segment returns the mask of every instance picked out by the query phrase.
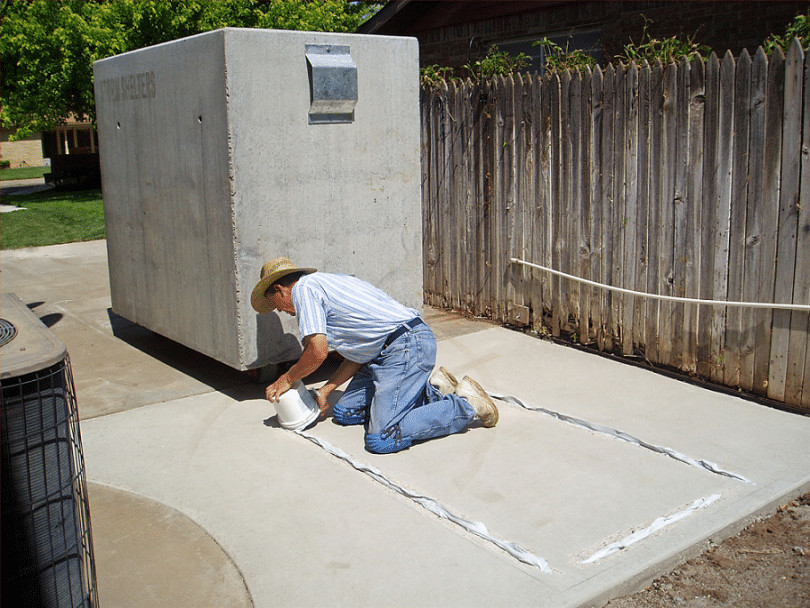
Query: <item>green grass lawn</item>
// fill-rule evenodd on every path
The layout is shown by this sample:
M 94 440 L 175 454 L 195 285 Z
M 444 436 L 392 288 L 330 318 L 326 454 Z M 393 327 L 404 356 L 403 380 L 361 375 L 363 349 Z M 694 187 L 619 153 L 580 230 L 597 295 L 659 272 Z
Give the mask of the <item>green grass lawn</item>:
M 0 217 L 0 245 L 2 249 L 15 249 L 105 238 L 105 225 L 102 198 L 100 189 L 77 191 L 45 191 L 22 195 L 3 195 L 1 203 L 25 208 L 25 210 L 2 213 Z
M 50 172 L 50 167 L 42 166 L 44 167 L 25 167 L 4 169 L 0 170 L 0 180 L 4 181 L 8 180 L 26 179 L 41 178 L 46 173 Z

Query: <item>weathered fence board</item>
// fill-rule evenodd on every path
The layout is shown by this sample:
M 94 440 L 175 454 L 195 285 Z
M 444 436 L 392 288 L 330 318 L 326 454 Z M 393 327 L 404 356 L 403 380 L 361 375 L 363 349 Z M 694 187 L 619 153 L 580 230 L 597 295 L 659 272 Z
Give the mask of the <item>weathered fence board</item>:
M 615 68 L 610 64 L 604 71 L 603 90 L 603 102 L 601 145 L 603 154 L 601 175 L 602 181 L 602 223 L 600 227 L 602 246 L 601 276 L 598 280 L 604 284 L 610 284 L 612 275 L 611 271 L 613 263 L 613 231 L 615 195 L 614 188 L 614 151 L 613 142 L 616 113 L 615 100 Z M 602 319 L 598 341 L 599 349 L 611 351 L 617 332 L 612 312 L 613 293 L 602 289 L 601 300 L 601 315 Z
M 716 182 L 713 178 L 717 171 L 717 160 L 719 117 L 719 85 L 720 65 L 716 56 L 713 52 L 706 63 L 705 84 L 705 101 L 703 142 L 704 152 L 704 164 L 701 178 L 703 183 L 703 196 L 699 203 L 701 207 L 701 218 L 702 228 L 699 233 L 701 251 L 698 278 L 698 290 L 700 299 L 712 299 L 713 286 L 712 281 L 714 258 L 714 235 L 716 228 L 714 205 L 717 199 Z M 712 308 L 700 307 L 698 311 L 697 338 L 697 374 L 708 379 L 712 374 L 712 363 L 711 359 L 712 347 L 712 318 L 714 313 Z
M 733 119 L 734 139 L 732 157 L 731 201 L 732 206 L 729 222 L 729 245 L 728 298 L 734 301 L 743 301 L 745 297 L 743 292 L 746 224 L 746 214 L 748 203 L 748 167 L 747 163 L 749 142 L 751 62 L 749 53 L 745 50 L 737 61 L 735 77 Z M 732 386 L 740 385 L 742 335 L 744 330 L 743 319 L 745 312 L 743 308 L 731 307 L 727 312 L 726 335 L 724 339 L 725 347 L 725 360 L 723 368 L 723 383 Z
M 663 69 L 659 61 L 652 67 L 650 86 L 650 137 L 649 141 L 650 155 L 650 180 L 649 197 L 646 290 L 660 294 L 661 284 L 660 276 L 662 259 L 661 252 L 661 233 L 671 229 L 662 215 L 662 209 L 664 166 L 662 119 L 663 115 Z M 662 302 L 650 300 L 646 304 L 646 331 L 645 354 L 650 361 L 659 359 L 659 316 Z
M 734 301 L 810 304 L 810 68 L 798 43 L 787 53 L 726 55 L 667 64 L 614 66 L 548 75 L 518 75 L 477 82 L 458 82 L 422 90 L 422 171 L 425 301 L 569 337 L 604 350 L 633 356 L 810 410 L 810 324 L 808 312 L 663 301 L 599 288 L 509 261 L 514 257 L 610 286 L 659 295 Z
M 805 94 L 803 99 L 800 189 L 797 207 L 798 221 L 796 266 L 793 301 L 797 303 L 810 302 L 810 95 Z M 810 313 L 795 310 L 791 317 L 791 332 L 789 348 L 789 356 L 785 394 L 785 402 L 799 404 L 810 410 Z M 803 86 L 805 93 L 810 87 L 810 64 L 805 64 L 803 76 Z
M 701 212 L 701 202 L 703 198 L 703 147 L 702 142 L 705 118 L 705 64 L 699 59 L 695 59 L 690 66 L 690 86 L 688 147 L 689 151 L 687 189 L 687 230 L 683 255 L 686 260 L 686 297 L 696 298 L 700 296 L 699 285 L 701 250 L 701 235 L 703 230 Z M 698 306 L 691 305 L 684 308 L 684 322 L 685 344 L 682 369 L 692 373 L 697 373 Z
M 637 218 L 636 222 L 637 238 L 636 253 L 634 258 L 637 262 L 633 283 L 637 291 L 646 291 L 647 282 L 648 242 L 650 187 L 651 178 L 655 180 L 650 162 L 650 136 L 651 70 L 649 64 L 645 62 L 639 69 L 638 82 L 638 110 L 637 149 L 634 154 L 637 162 L 636 174 L 637 178 L 636 199 Z M 634 301 L 633 312 L 633 338 L 636 343 L 630 347 L 644 348 L 647 340 L 645 329 L 646 316 L 648 303 L 645 298 L 636 297 Z M 626 346 L 622 350 L 628 350 Z
M 773 301 L 774 294 L 779 202 L 779 170 L 781 166 L 781 159 L 784 77 L 784 56 L 779 50 L 770 57 L 766 93 L 765 135 L 761 143 L 765 147 L 763 172 L 762 215 L 759 245 L 761 249 L 761 264 L 759 276 L 757 300 L 764 302 Z M 766 395 L 768 386 L 773 310 L 760 310 L 755 315 L 754 391 Z
M 639 145 L 638 141 L 639 117 L 638 70 L 635 65 L 631 65 L 626 72 L 623 100 L 626 110 L 626 121 L 624 125 L 623 151 L 621 155 L 624 159 L 623 194 L 624 211 L 622 215 L 624 241 L 620 249 L 623 255 L 621 260 L 622 286 L 629 288 L 636 279 L 639 235 L 646 231 L 646 226 L 638 226 L 645 215 L 639 207 L 643 206 L 638 195 L 638 155 Z M 634 313 L 637 302 L 635 296 L 623 295 L 622 300 L 621 316 L 622 334 L 622 352 L 626 355 L 632 355 L 634 343 L 638 338 L 637 329 L 634 325 Z
M 759 286 L 763 247 L 762 241 L 763 194 L 765 183 L 765 142 L 767 118 L 766 109 L 768 70 L 767 59 L 761 47 L 755 55 L 752 66 L 751 81 L 749 155 L 748 169 L 749 195 L 746 216 L 746 230 L 745 241 L 746 251 L 744 263 L 743 301 L 759 301 Z M 745 329 L 741 346 L 740 385 L 744 390 L 753 391 L 755 383 L 755 364 L 757 329 L 760 318 L 760 311 L 752 309 L 744 309 L 742 322 Z
M 608 270 L 605 283 L 625 287 L 623 272 L 623 258 L 626 227 L 625 216 L 625 171 L 626 157 L 624 151 L 627 130 L 626 93 L 626 69 L 617 69 L 615 76 L 614 97 L 615 115 L 613 137 L 614 154 L 612 159 L 614 180 L 613 217 L 608 232 L 612 241 L 612 263 Z M 631 329 L 622 326 L 624 295 L 611 294 L 611 316 L 614 340 L 620 343 L 624 332 Z
M 532 145 L 532 111 L 530 103 L 531 89 L 531 76 L 524 78 L 519 74 L 516 80 L 516 113 L 517 137 L 515 158 L 518 190 L 515 205 L 515 222 L 513 228 L 513 242 L 512 255 L 521 259 L 528 259 L 533 225 L 533 219 L 530 206 L 518 202 L 522 200 L 530 200 L 534 179 Z M 509 263 L 509 268 L 513 275 L 514 292 L 512 298 L 513 313 L 510 317 L 510 322 L 520 317 L 517 309 L 527 304 L 527 287 L 528 268 Z M 520 325 L 528 324 L 528 317 L 521 319 Z
M 671 63 L 664 68 L 662 80 L 662 132 L 664 141 L 662 146 L 661 211 L 661 224 L 659 254 L 659 285 L 657 293 L 673 296 L 673 287 L 675 276 L 674 228 L 675 224 L 675 176 L 678 167 L 676 146 L 678 141 L 677 124 L 677 64 Z M 674 334 L 678 331 L 672 322 L 673 304 L 667 301 L 661 301 L 658 330 L 659 340 L 659 360 L 661 364 L 671 366 L 673 362 Z
M 688 171 L 690 154 L 688 136 L 691 83 L 691 64 L 685 57 L 678 67 L 676 89 L 676 154 L 673 201 L 674 211 L 673 227 L 674 231 L 673 242 L 674 268 L 673 295 L 685 298 L 688 284 L 687 277 L 688 259 L 686 254 L 689 230 L 688 182 Z M 685 303 L 674 303 L 672 313 L 673 341 L 671 359 L 671 366 L 683 369 L 685 364 L 684 354 L 688 342 Z
M 799 190 L 800 164 L 796 161 L 800 158 L 802 106 L 803 53 L 798 41 L 794 40 L 785 59 L 782 152 L 781 158 L 777 250 L 774 298 L 775 302 L 792 302 L 796 255 L 797 205 Z M 779 401 L 784 400 L 791 326 L 791 310 L 774 310 L 771 338 L 771 357 L 769 367 L 768 396 Z
M 603 207 L 601 168 L 604 162 L 602 136 L 602 125 L 604 117 L 603 90 L 603 74 L 598 66 L 593 72 L 590 83 L 591 114 L 590 129 L 590 157 L 589 176 L 591 204 L 589 208 L 590 260 L 590 276 L 592 280 L 601 281 L 602 277 L 603 251 L 602 229 Z M 603 349 L 602 314 L 604 295 L 599 289 L 591 292 L 589 313 L 592 329 L 591 339 Z
M 712 266 L 712 299 L 720 301 L 728 300 L 729 254 L 729 227 L 731 215 L 731 188 L 733 140 L 735 136 L 733 119 L 735 62 L 731 53 L 727 52 L 720 67 L 718 98 L 717 158 L 716 167 L 712 176 L 715 200 L 710 203 L 714 210 L 713 239 L 714 260 Z M 717 382 L 722 382 L 725 362 L 725 346 L 727 311 L 724 307 L 717 306 L 712 308 L 712 319 L 711 378 Z

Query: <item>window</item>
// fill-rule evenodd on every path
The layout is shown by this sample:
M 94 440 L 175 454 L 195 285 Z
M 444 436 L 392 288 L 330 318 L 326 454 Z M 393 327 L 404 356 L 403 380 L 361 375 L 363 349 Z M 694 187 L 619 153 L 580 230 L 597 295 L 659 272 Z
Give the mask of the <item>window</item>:
M 565 49 L 580 49 L 595 59 L 597 63 L 601 65 L 602 59 L 601 30 L 592 30 L 550 35 L 538 35 L 526 38 L 492 42 L 502 51 L 508 52 L 511 56 L 515 56 L 522 52 L 531 58 L 531 62 L 526 71 L 543 73 L 545 61 L 545 47 L 541 45 L 533 46 L 534 42 L 545 38 Z

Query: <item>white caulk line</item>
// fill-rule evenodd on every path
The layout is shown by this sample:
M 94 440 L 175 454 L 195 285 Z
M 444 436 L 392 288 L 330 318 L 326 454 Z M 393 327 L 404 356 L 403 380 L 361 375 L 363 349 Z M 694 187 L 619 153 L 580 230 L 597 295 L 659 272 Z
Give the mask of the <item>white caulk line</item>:
M 755 483 L 741 475 L 723 469 L 714 463 L 703 459 L 697 460 L 667 447 L 648 443 L 624 432 L 596 423 L 569 416 L 543 408 L 529 406 L 519 399 L 513 396 L 507 396 L 489 393 L 490 397 L 514 404 L 531 411 L 535 411 L 549 415 L 572 425 L 588 429 L 598 433 L 608 435 L 649 450 L 666 455 L 674 459 L 692 466 L 706 470 L 716 474 L 752 484 Z
M 674 514 L 656 519 L 650 526 L 635 532 L 627 536 L 621 540 L 611 544 L 598 551 L 588 558 L 580 562 L 582 564 L 591 564 L 622 550 L 648 537 L 658 531 L 670 525 L 687 517 L 699 509 L 703 508 L 711 504 L 721 497 L 719 493 L 693 501 L 691 506 Z
M 483 523 L 470 521 L 454 514 L 445 507 L 435 500 L 409 491 L 385 477 L 383 473 L 370 465 L 358 462 L 338 448 L 321 439 L 298 430 L 295 433 L 319 446 L 330 454 L 346 462 L 359 471 L 366 474 L 376 481 L 410 499 L 424 508 L 438 516 L 448 520 L 480 538 L 492 543 L 513 557 L 526 564 L 536 567 L 545 573 L 551 575 L 552 571 L 547 561 L 524 549 L 515 543 L 497 538 L 491 535 Z

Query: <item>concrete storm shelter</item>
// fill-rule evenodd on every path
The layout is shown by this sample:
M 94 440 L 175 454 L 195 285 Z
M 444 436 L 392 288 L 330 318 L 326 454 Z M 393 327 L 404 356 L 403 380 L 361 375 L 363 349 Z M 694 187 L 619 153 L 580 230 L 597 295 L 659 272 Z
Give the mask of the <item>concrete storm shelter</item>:
M 422 270 L 418 45 L 414 38 L 227 28 L 97 61 L 94 70 L 112 306 L 115 313 L 239 370 L 295 359 L 301 350 L 295 319 L 286 315 L 256 315 L 250 304 L 250 294 L 265 260 L 288 255 L 297 265 L 356 275 L 382 288 L 407 306 L 422 309 Z

